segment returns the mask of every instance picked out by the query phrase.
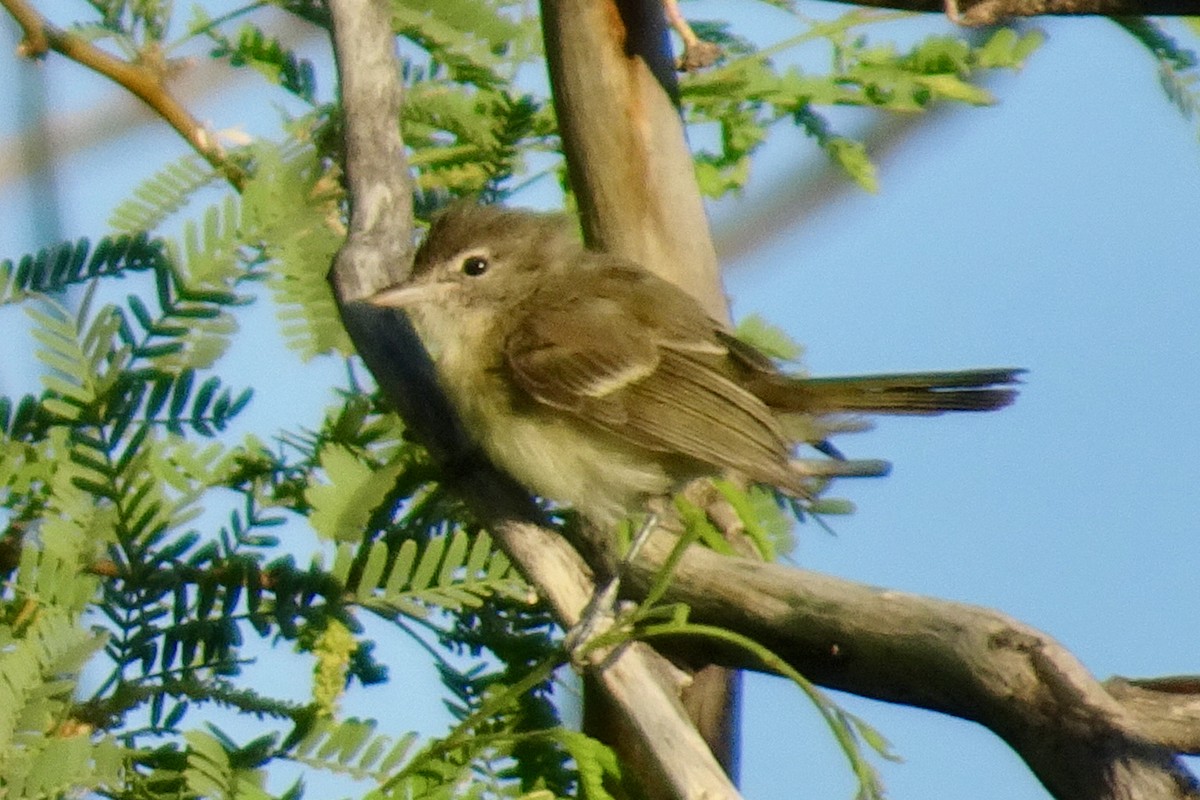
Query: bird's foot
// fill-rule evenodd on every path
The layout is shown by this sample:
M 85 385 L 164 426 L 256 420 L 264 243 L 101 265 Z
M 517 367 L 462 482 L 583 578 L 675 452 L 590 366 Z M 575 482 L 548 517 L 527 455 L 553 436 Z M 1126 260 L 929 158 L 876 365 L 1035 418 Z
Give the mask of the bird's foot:
M 564 640 L 564 646 L 573 664 L 578 668 L 590 663 L 598 663 L 592 652 L 596 640 L 613 629 L 623 612 L 629 610 L 618 605 L 620 582 L 619 574 L 638 554 L 659 521 L 658 512 L 652 512 L 647 517 L 632 540 L 629 548 L 617 568 L 617 573 L 598 589 L 581 614 L 580 619 L 568 632 Z M 607 653 L 607 648 L 600 648 L 603 653 Z M 601 661 L 605 655 L 599 655 Z

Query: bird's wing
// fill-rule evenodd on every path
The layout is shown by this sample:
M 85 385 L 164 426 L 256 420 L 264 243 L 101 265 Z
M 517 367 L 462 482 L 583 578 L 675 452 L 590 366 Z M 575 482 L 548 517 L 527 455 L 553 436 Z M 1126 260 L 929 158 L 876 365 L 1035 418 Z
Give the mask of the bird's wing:
M 505 343 L 506 357 L 518 384 L 535 401 L 556 408 L 645 449 L 676 454 L 717 467 L 735 468 L 754 479 L 790 487 L 795 476 L 787 467 L 788 443 L 771 411 L 757 398 L 734 382 L 726 362 L 730 354 L 719 333 L 719 328 L 685 292 L 641 270 L 611 266 L 589 275 L 586 296 L 565 280 L 550 282 L 524 303 Z

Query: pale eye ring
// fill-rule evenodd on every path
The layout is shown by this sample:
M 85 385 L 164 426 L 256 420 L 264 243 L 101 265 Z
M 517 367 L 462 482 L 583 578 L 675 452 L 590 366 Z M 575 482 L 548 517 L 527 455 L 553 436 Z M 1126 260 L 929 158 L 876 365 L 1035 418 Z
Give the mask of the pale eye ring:
M 463 259 L 461 266 L 462 273 L 471 277 L 477 277 L 482 275 L 489 270 L 490 263 L 486 257 L 479 255 L 470 255 Z

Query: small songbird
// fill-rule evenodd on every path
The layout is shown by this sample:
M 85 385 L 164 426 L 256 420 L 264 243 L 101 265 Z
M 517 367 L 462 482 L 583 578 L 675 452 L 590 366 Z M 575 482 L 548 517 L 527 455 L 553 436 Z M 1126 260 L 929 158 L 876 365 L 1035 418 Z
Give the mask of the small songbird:
M 417 253 L 411 278 L 372 297 L 370 303 L 405 310 L 436 364 L 438 378 L 467 430 L 492 461 L 538 495 L 573 507 L 594 523 L 605 527 L 642 508 L 650 497 L 666 495 L 692 478 L 731 470 L 805 501 L 828 476 L 885 474 L 887 461 L 843 461 L 825 438 L 844 429 L 861 428 L 861 414 L 931 414 L 998 409 L 1013 402 L 1019 369 L 1006 368 L 813 379 L 781 373 L 771 360 L 711 318 L 689 294 L 627 259 L 585 249 L 565 216 L 462 203 L 437 216 Z M 821 461 L 793 459 L 793 447 L 805 442 L 834 457 Z

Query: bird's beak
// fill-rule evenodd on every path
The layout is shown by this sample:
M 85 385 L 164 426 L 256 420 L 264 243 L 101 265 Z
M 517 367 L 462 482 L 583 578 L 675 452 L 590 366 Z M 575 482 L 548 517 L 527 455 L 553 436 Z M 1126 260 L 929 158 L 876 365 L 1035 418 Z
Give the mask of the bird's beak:
M 404 309 L 419 306 L 437 298 L 440 293 L 436 284 L 401 284 L 383 290 L 368 298 L 367 302 L 376 306 Z

